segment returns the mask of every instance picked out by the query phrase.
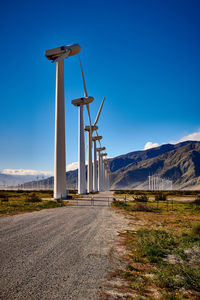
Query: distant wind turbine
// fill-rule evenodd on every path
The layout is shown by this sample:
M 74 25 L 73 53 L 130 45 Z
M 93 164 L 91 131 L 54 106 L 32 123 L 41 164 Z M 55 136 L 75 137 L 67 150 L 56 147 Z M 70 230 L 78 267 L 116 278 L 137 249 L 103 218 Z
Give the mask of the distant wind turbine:
M 79 120 L 78 137 L 79 135 L 78 141 L 79 139 L 78 146 L 78 193 L 81 194 L 86 194 L 86 184 L 85 163 L 85 147 L 84 128 L 84 105 L 88 106 L 87 107 L 90 125 L 91 123 L 90 112 L 89 107 L 89 103 L 93 102 L 94 98 L 90 96 L 88 96 L 84 77 L 81 62 L 79 57 L 79 59 L 83 78 L 84 92 L 84 97 L 72 100 L 71 103 L 79 108 Z
M 100 107 L 95 121 L 93 125 L 92 126 L 90 113 L 89 106 L 89 102 L 87 106 L 87 107 L 89 122 L 89 126 L 85 126 L 85 131 L 89 132 L 88 133 L 88 165 L 87 188 L 87 192 L 89 193 L 93 191 L 93 175 L 95 174 L 92 174 L 92 135 L 95 130 L 97 132 L 98 127 L 96 126 L 98 122 L 101 112 L 105 100 L 105 96 L 103 99 Z M 86 86 L 85 79 L 81 62 L 80 60 L 80 64 L 83 82 L 85 97 L 87 97 L 88 96 Z M 98 137 L 98 132 L 97 135 Z M 95 171 L 96 173 L 96 170 Z

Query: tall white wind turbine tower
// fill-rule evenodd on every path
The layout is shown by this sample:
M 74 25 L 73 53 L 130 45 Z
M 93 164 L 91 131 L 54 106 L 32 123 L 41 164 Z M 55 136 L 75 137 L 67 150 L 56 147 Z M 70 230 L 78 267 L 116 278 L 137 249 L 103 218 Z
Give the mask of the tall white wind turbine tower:
M 107 156 L 107 153 L 101 153 L 100 157 L 101 155 L 101 183 L 102 181 L 101 187 L 104 192 L 105 188 L 105 170 L 104 157 Z
M 96 192 L 98 191 L 98 178 L 97 173 L 98 175 L 97 170 L 97 152 L 96 141 L 97 141 L 101 142 L 100 141 L 102 138 L 102 136 L 97 136 L 99 135 L 92 137 L 93 143 L 93 191 Z
M 70 56 L 75 55 L 80 52 L 81 48 L 78 44 L 72 44 L 74 45 L 63 46 L 55 48 L 48 50 L 46 50 L 45 55 L 47 59 L 51 60 L 56 63 L 56 99 L 55 122 L 55 147 L 54 168 L 54 198 L 57 199 L 66 198 L 66 163 L 65 140 L 65 115 L 64 92 L 64 59 Z
M 81 194 L 86 194 L 86 182 L 85 163 L 85 146 L 84 127 L 84 105 L 88 105 L 90 103 L 94 100 L 94 98 L 90 96 L 88 97 L 89 96 L 85 97 L 84 97 L 72 100 L 71 102 L 73 105 L 78 106 L 79 112 L 79 118 L 78 137 L 78 193 Z
M 88 182 L 90 182 L 90 178 L 92 177 L 92 171 L 90 163 L 90 161 L 92 158 L 92 149 L 89 143 L 88 145 L 88 170 L 87 172 Z M 88 135 L 89 137 L 92 136 L 91 131 L 92 131 L 91 116 L 90 117 L 89 103 L 87 103 L 87 107 L 89 122 L 88 131 Z M 88 95 L 86 87 L 84 75 L 82 65 L 80 60 L 79 58 L 81 70 L 83 82 L 84 90 L 85 97 L 88 97 Z M 92 191 L 92 188 L 91 190 L 89 184 L 87 188 L 88 193 Z M 92 142 L 91 138 L 88 138 L 90 144 Z
M 99 119 L 100 114 L 105 100 L 105 97 L 104 97 L 101 104 L 100 108 L 95 121 L 93 125 L 92 126 L 90 112 L 89 108 L 89 104 L 88 102 L 87 107 L 89 122 L 89 126 L 85 126 L 85 131 L 89 132 L 88 133 L 88 161 L 87 184 L 87 192 L 89 193 L 93 191 L 93 182 L 92 163 L 92 135 L 94 131 L 97 131 L 98 127 L 96 126 Z M 83 82 L 84 87 L 85 97 L 88 97 L 87 92 L 84 75 L 82 65 L 80 60 L 80 64 Z
M 98 129 L 97 125 L 101 112 L 105 100 L 105 96 L 103 99 L 100 107 L 95 121 L 93 125 L 89 126 L 85 126 L 85 130 L 88 131 L 88 192 L 91 192 L 93 189 L 93 182 L 92 165 L 92 135 L 95 130 L 98 138 L 97 128 Z
M 103 151 L 107 149 L 104 147 L 98 147 L 100 148 L 96 148 L 96 150 L 98 153 L 98 191 L 102 191 L 102 160 L 101 151 Z
M 105 186 L 106 190 L 109 190 L 110 189 L 109 184 L 109 171 L 110 167 L 109 169 L 109 164 L 107 159 L 104 160 L 105 168 Z
M 88 95 L 86 87 L 85 80 L 82 67 L 80 57 L 79 59 L 81 70 L 83 80 L 84 92 L 84 97 L 76 99 L 71 101 L 72 104 L 79 107 L 79 130 L 78 137 L 79 135 L 79 140 L 78 145 L 79 143 L 78 154 L 78 193 L 81 194 L 86 194 L 86 183 L 85 164 L 85 146 L 84 125 L 84 105 L 86 105 L 87 106 L 89 121 L 91 125 L 91 120 L 89 108 L 89 104 L 94 101 L 94 98 Z
M 106 185 L 105 172 L 105 161 L 107 154 L 108 153 L 103 153 L 101 154 L 102 158 L 102 181 L 103 191 L 107 190 L 106 189 Z

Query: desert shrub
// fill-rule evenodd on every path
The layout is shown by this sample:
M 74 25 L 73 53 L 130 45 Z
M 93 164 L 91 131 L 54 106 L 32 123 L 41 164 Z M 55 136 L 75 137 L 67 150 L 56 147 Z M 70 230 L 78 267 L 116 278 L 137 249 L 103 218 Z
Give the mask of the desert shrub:
M 64 201 L 61 199 L 57 199 L 57 203 L 61 204 L 61 206 L 64 206 Z M 50 201 L 49 200 L 49 202 L 50 202 Z
M 27 199 L 25 200 L 28 202 L 34 202 L 32 203 L 37 202 L 41 202 L 42 201 L 41 198 L 34 193 L 31 193 Z
M 74 189 L 76 190 L 69 190 L 69 194 L 73 194 L 73 195 L 78 193 L 78 190 Z
M 183 286 L 179 284 L 178 283 L 176 279 L 178 274 L 179 273 L 177 269 L 174 268 L 174 266 L 167 264 L 169 265 L 167 265 L 159 270 L 156 274 L 156 278 L 158 281 L 158 283 L 159 287 L 170 290 L 173 290 L 177 288 Z
M 182 287 L 189 289 L 192 289 L 198 292 L 200 291 L 199 280 L 200 282 L 200 269 L 198 268 L 194 268 L 188 265 L 182 264 L 184 265 L 179 265 L 173 266 L 175 265 L 166 264 L 168 265 L 163 266 L 160 271 L 156 274 L 156 276 L 158 280 L 158 284 L 161 288 L 165 288 L 169 290 L 175 290 Z
M 162 230 L 140 230 L 139 232 L 138 230 L 139 242 L 138 240 L 141 253 L 142 256 L 147 258 L 150 262 L 159 263 L 161 262 L 163 258 L 167 255 L 170 249 L 172 249 L 175 244 L 175 242 L 173 236 L 167 232 Z
M 140 203 L 136 203 L 134 207 L 131 209 L 134 211 L 151 212 L 154 211 L 153 208 L 145 204 Z
M 183 280 L 183 286 L 189 289 L 192 289 L 198 292 L 200 292 L 200 284 L 199 286 L 200 278 L 200 268 L 194 268 L 188 265 L 183 265 L 182 267 L 181 265 L 181 270 L 180 275 L 182 276 Z
M 0 198 L 1 202 L 8 202 L 9 201 L 9 197 L 5 194 L 1 193 L 3 194 L 0 194 Z
M 134 197 L 133 199 L 138 202 L 148 202 L 148 198 L 145 194 L 141 194 L 139 195 Z
M 155 196 L 155 201 L 163 201 L 167 200 L 167 198 L 166 194 L 162 193 L 157 193 Z
M 199 194 L 195 200 L 194 199 L 194 204 L 197 204 L 195 205 L 200 206 L 200 196 Z
M 113 204 L 115 207 L 122 208 L 126 209 L 128 206 L 128 204 L 124 202 L 116 200 L 117 199 L 113 198 Z
M 200 223 L 196 224 L 192 227 L 192 234 L 200 237 Z
M 168 293 L 164 292 L 163 294 L 162 292 L 162 296 L 161 300 L 179 300 L 184 299 L 178 295 L 175 295 L 171 293 Z

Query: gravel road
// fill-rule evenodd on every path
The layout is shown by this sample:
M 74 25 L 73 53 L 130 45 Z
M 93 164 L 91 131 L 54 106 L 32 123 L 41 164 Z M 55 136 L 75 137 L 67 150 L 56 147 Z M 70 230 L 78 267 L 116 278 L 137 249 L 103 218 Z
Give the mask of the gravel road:
M 9 299 L 72 299 L 100 299 L 99 294 L 105 281 L 106 271 L 113 267 L 108 255 L 110 248 L 117 236 L 117 231 L 121 229 L 124 221 L 122 216 L 114 212 L 111 208 L 102 206 L 84 206 L 83 202 L 81 206 L 73 207 L 64 207 L 0 218 L 0 232 L 1 244 L 0 251 L 1 265 L 0 298 L 4 300 Z

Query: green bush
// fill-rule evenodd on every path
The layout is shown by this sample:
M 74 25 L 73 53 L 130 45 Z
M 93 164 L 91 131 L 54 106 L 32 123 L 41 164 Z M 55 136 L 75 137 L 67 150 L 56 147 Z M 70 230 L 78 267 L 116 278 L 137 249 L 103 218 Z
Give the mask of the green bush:
M 159 270 L 156 274 L 156 278 L 158 281 L 158 285 L 162 288 L 170 290 L 174 290 L 179 287 L 183 286 L 183 283 L 178 282 L 177 280 L 178 270 L 174 268 L 174 266 L 167 264 L 169 265 L 167 265 Z
M 200 268 L 194 268 L 190 266 L 186 265 L 183 265 L 181 268 L 181 275 L 184 279 L 184 284 L 183 286 L 189 289 L 192 289 L 198 292 L 200 292 L 200 284 L 199 286 L 200 280 Z
M 195 200 L 194 199 L 194 204 L 197 204 L 195 205 L 200 206 L 200 196 L 199 194 Z
M 134 197 L 133 199 L 138 202 L 148 202 L 148 198 L 145 194 L 141 194 L 139 195 Z
M 37 203 L 42 201 L 41 198 L 34 193 L 31 193 L 27 199 L 25 200 L 28 202 Z
M 192 227 L 192 234 L 200 237 L 200 223 L 196 224 Z
M 162 296 L 161 300 L 179 300 L 183 299 L 183 298 L 177 295 L 172 294 L 170 293 L 166 293 L 166 292 L 162 294 Z
M 166 194 L 162 193 L 157 193 L 155 196 L 155 201 L 163 201 L 167 200 L 167 198 Z
M 0 193 L 0 198 L 1 202 L 8 202 L 9 201 L 9 197 L 4 193 L 2 193 L 4 192 Z
M 113 205 L 116 207 L 121 208 L 125 208 L 125 210 L 128 206 L 128 204 L 124 202 L 116 200 L 117 199 L 113 198 Z
M 170 249 L 175 245 L 175 242 L 173 236 L 167 232 L 162 230 L 140 230 L 139 232 L 138 230 L 139 240 L 139 245 L 142 257 L 147 257 L 147 258 L 150 262 L 159 263 L 161 262 L 163 257 L 164 257 L 168 254 Z
M 153 208 L 145 204 L 140 203 L 136 203 L 134 207 L 131 209 L 134 211 L 150 212 L 153 212 L 154 211 Z

